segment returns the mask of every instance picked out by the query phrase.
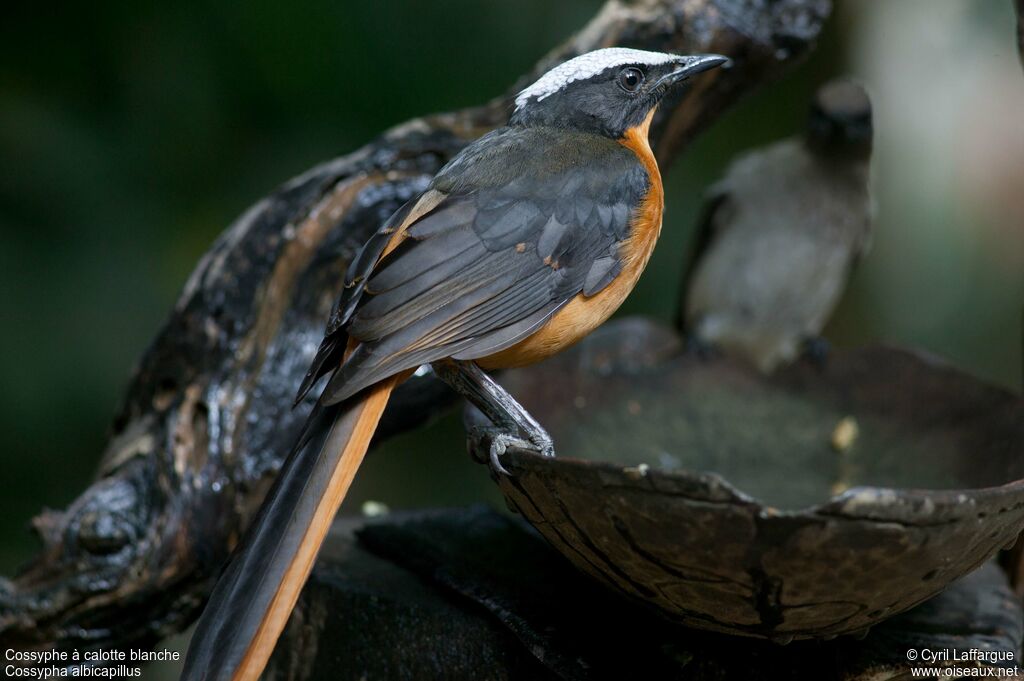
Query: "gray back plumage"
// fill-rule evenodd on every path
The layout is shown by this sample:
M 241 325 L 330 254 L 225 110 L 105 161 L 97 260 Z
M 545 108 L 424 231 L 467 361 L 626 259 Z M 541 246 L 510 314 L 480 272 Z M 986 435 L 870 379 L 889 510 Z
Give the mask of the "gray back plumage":
M 439 172 L 428 190 L 444 195 L 440 201 L 406 228 L 406 237 L 391 253 L 377 261 L 391 235 L 372 238 L 366 248 L 376 252 L 357 258 L 367 271 L 349 273 L 354 285 L 347 288 L 331 325 L 359 342 L 359 347 L 332 377 L 321 398 L 324 405 L 341 401 L 384 377 L 440 358 L 478 359 L 508 347 L 528 336 L 556 311 L 578 295 L 594 295 L 610 283 L 621 270 L 620 244 L 628 236 L 632 211 L 646 195 L 649 179 L 634 153 L 614 141 L 597 135 L 543 127 L 508 127 L 494 131 L 468 147 Z M 416 206 L 402 208 L 408 215 Z

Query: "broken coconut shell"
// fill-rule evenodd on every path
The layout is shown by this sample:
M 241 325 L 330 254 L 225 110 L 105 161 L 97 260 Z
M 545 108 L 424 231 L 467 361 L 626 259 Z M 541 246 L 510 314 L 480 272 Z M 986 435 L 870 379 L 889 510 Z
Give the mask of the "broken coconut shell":
M 822 366 L 802 361 L 767 378 L 731 360 L 685 355 L 674 332 L 644 319 L 627 319 L 607 325 L 575 348 L 541 364 L 504 374 L 500 380 L 553 435 L 559 456 L 548 460 L 528 451 L 512 450 L 501 461 L 511 474 L 494 476 L 508 503 L 578 568 L 626 595 L 652 605 L 677 622 L 707 630 L 786 641 L 865 632 L 869 627 L 928 599 L 1014 541 L 1024 525 L 1024 399 L 984 383 L 933 359 L 899 349 L 876 347 L 833 352 Z M 845 418 L 857 422 L 857 435 L 842 452 L 833 447 L 833 434 Z

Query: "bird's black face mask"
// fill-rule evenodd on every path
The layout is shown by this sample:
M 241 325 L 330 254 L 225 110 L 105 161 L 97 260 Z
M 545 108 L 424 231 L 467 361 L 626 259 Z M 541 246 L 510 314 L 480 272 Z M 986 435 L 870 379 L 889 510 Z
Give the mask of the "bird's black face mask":
M 808 123 L 807 142 L 811 149 L 822 156 L 849 159 L 868 159 L 872 150 L 873 129 L 871 101 L 863 87 L 853 81 L 837 80 L 826 85 L 818 91 L 812 103 Z
M 606 61 L 580 65 L 559 75 L 558 67 L 520 94 L 516 101 L 517 106 L 509 125 L 531 126 L 540 125 L 573 129 L 598 134 L 616 139 L 620 138 L 629 130 L 641 124 L 670 88 L 693 75 L 722 64 L 727 59 L 717 55 L 682 56 L 614 48 L 600 52 L 609 52 Z

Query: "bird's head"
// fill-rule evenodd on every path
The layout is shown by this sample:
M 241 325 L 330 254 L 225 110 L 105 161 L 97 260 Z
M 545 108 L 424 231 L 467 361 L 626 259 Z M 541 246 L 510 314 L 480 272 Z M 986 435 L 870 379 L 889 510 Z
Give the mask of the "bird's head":
M 509 125 L 541 125 L 583 130 L 617 139 L 646 120 L 668 90 L 691 76 L 727 62 L 727 57 L 712 54 L 686 56 L 624 48 L 605 48 L 586 53 L 558 65 L 520 93 L 515 100 L 516 107 Z
M 848 158 L 866 158 L 870 156 L 873 136 L 872 108 L 869 96 L 862 86 L 854 82 L 840 79 L 831 81 L 819 88 L 812 101 L 808 124 L 807 141 L 812 150 L 824 155 Z

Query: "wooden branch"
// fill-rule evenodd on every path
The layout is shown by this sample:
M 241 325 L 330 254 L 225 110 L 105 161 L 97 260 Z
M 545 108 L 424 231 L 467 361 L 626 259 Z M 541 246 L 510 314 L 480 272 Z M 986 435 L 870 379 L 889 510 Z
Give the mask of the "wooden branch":
M 480 107 L 417 119 L 394 128 L 360 150 L 314 168 L 253 205 L 216 242 L 198 264 L 168 320 L 144 356 L 126 394 L 95 482 L 64 512 L 46 512 L 34 521 L 44 546 L 35 561 L 10 583 L 0 583 L 0 648 L 104 648 L 147 645 L 186 627 L 196 616 L 221 565 L 245 527 L 297 433 L 307 409 L 290 410 L 291 397 L 320 338 L 324 323 L 351 255 L 389 213 L 422 188 L 441 165 L 471 139 L 505 122 L 514 92 L 555 63 L 594 48 L 619 45 L 683 53 L 720 52 L 733 58 L 735 66 L 703 76 L 693 88 L 663 105 L 653 133 L 660 162 L 665 164 L 737 99 L 778 75 L 808 52 L 831 8 L 830 0 L 609 0 L 588 25 L 545 58 L 502 96 Z M 384 431 L 393 432 L 416 425 L 443 401 L 435 387 L 419 379 L 407 385 L 385 417 Z

